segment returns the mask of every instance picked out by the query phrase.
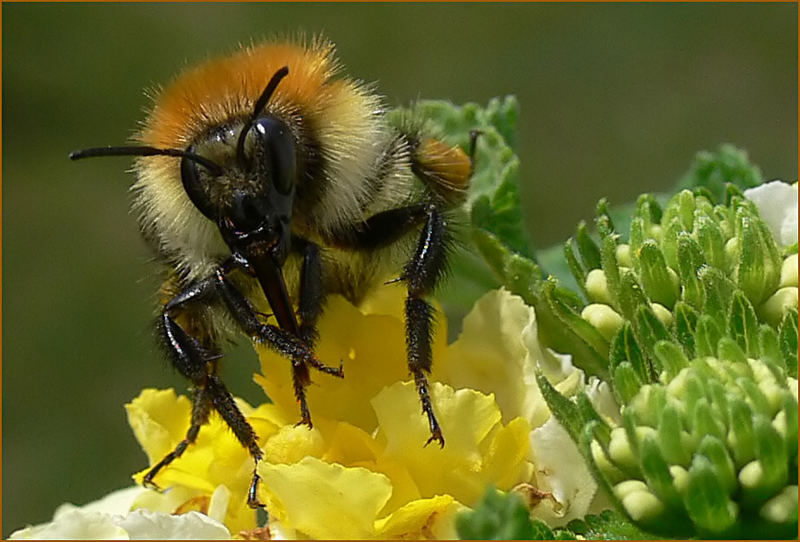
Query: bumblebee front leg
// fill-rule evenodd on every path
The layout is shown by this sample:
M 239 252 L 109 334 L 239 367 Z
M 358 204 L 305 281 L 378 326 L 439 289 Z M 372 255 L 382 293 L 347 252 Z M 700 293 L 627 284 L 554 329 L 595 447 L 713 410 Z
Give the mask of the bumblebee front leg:
M 245 333 L 291 360 L 292 364 L 294 392 L 301 409 L 301 423 L 312 426 L 311 418 L 305 395 L 305 387 L 310 383 L 309 366 L 327 374 L 338 377 L 343 377 L 342 365 L 336 368 L 325 365 L 315 356 L 310 345 L 305 339 L 274 325 L 262 323 L 258 317 L 258 313 L 246 298 L 226 277 L 224 266 L 215 272 L 216 288 L 219 296 Z M 306 272 L 309 265 L 304 265 L 302 284 L 313 290 L 318 290 L 318 294 L 310 297 L 308 293 L 301 293 L 300 311 L 303 324 L 300 328 L 301 336 L 305 327 L 308 337 L 313 339 L 316 319 L 321 309 L 323 297 L 321 291 L 321 284 L 315 284 L 321 277 L 321 270 L 313 270 L 320 267 L 317 245 L 309 244 L 316 254 L 305 258 L 312 261 L 310 274 Z

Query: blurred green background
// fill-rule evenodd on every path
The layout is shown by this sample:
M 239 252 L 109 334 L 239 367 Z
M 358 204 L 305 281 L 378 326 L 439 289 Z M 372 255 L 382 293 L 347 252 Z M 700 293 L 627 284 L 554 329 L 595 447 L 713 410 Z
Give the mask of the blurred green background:
M 87 146 L 125 143 L 148 103 L 141 90 L 165 82 L 182 66 L 254 39 L 295 31 L 323 32 L 337 43 L 340 56 L 350 74 L 377 83 L 390 104 L 403 104 L 420 97 L 484 103 L 493 96 L 516 93 L 522 106 L 519 141 L 526 222 L 538 247 L 564 240 L 579 219 L 590 217 L 598 197 L 621 203 L 644 191 L 667 190 L 688 167 L 696 151 L 732 142 L 748 150 L 767 178 L 797 179 L 797 4 L 526 5 L 270 4 L 4 4 L 2 8 L 3 82 L 3 479 L 3 537 L 26 524 L 46 521 L 61 502 L 83 503 L 131 483 L 129 476 L 147 461 L 128 430 L 122 405 L 146 386 L 186 388 L 184 382 L 162 361 L 151 336 L 156 272 L 128 209 L 129 161 L 117 158 L 70 164 L 68 151 Z M 226 372 L 234 392 L 256 401 L 260 390 L 248 381 L 257 363 L 245 346 L 240 346 Z

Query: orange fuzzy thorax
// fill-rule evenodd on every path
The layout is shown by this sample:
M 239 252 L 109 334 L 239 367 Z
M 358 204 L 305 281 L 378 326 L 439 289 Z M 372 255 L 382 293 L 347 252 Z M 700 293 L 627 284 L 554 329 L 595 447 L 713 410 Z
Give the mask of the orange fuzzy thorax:
M 185 71 L 155 97 L 155 103 L 138 138 L 144 144 L 164 148 L 184 148 L 209 126 L 218 125 L 236 116 L 245 118 L 251 114 L 253 105 L 272 76 L 282 67 L 289 66 L 289 75 L 281 82 L 270 101 L 271 107 L 281 108 L 282 104 L 289 104 L 308 113 L 325 106 L 326 98 L 339 85 L 330 82 L 338 67 L 332 55 L 333 44 L 323 41 L 317 41 L 308 47 L 294 43 L 268 43 L 243 49 L 231 55 L 214 59 Z

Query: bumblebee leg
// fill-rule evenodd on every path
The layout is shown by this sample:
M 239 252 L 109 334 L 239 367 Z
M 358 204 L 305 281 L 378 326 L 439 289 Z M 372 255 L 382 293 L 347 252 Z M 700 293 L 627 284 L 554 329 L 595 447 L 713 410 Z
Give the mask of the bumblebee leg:
M 423 413 L 427 416 L 431 435 L 426 444 L 436 440 L 443 447 L 444 439 L 431 404 L 426 373 L 430 372 L 432 361 L 431 351 L 433 318 L 433 308 L 425 299 L 445 272 L 450 236 L 444 216 L 433 203 L 419 203 L 382 212 L 370 217 L 362 228 L 349 230 L 341 235 L 340 243 L 347 247 L 366 250 L 388 246 L 408 233 L 412 229 L 424 223 L 413 257 L 406 265 L 400 280 L 407 282 L 408 294 L 405 307 L 406 337 L 409 369 L 414 378 L 416 387 L 421 400 Z
M 195 441 L 201 426 L 207 422 L 211 407 L 215 409 L 230 428 L 243 446 L 248 450 L 254 461 L 254 472 L 248 496 L 248 504 L 252 507 L 260 506 L 257 500 L 257 486 L 259 479 L 256 469 L 262 455 L 255 432 L 237 406 L 222 382 L 215 374 L 216 362 L 222 355 L 216 351 L 207 348 L 195 337 L 186 332 L 171 316 L 184 310 L 186 304 L 207 302 L 209 298 L 217 294 L 215 277 L 192 284 L 179 293 L 166 304 L 160 320 L 160 332 L 169 357 L 175 368 L 194 383 L 194 394 L 192 422 L 185 439 L 171 452 L 147 473 L 144 480 L 145 485 L 154 486 L 153 478 L 163 468 L 182 455 L 188 446 Z
M 247 502 L 251 508 L 264 507 L 258 500 L 257 489 L 260 478 L 257 472 L 258 463 L 261 459 L 263 454 L 257 442 L 257 435 L 236 404 L 233 398 L 221 380 L 216 375 L 208 374 L 206 382 L 206 388 L 213 406 L 233 432 L 237 439 L 249 452 L 254 461 L 254 466 Z
M 426 218 L 414 255 L 404 268 L 403 276 L 408 288 L 408 296 L 405 307 L 406 337 L 409 369 L 414 378 L 416 387 L 421 401 L 423 413 L 427 416 L 431 435 L 425 445 L 437 440 L 442 448 L 445 442 L 440 427 L 433 410 L 429 394 L 426 374 L 430 372 L 432 361 L 432 330 L 434 322 L 433 306 L 423 297 L 432 291 L 445 270 L 449 237 L 446 220 L 433 203 L 426 206 Z
M 160 470 L 168 465 L 181 456 L 190 444 L 194 443 L 198 435 L 201 426 L 207 423 L 211 407 L 210 395 L 205 387 L 199 386 L 193 389 L 193 404 L 191 421 L 191 425 L 185 437 L 176 447 L 173 451 L 168 454 L 158 463 L 149 470 L 144 477 L 142 483 L 145 487 L 149 487 L 157 490 L 161 490 L 152 480 Z
M 218 269 L 215 275 L 216 287 L 218 294 L 244 332 L 259 342 L 265 344 L 292 361 L 294 391 L 301 410 L 301 423 L 312 427 L 311 418 L 305 395 L 305 386 L 310 383 L 308 365 L 327 374 L 339 377 L 343 376 L 342 366 L 335 368 L 322 364 L 314 354 L 311 348 L 301 339 L 290 332 L 273 325 L 262 323 L 252 305 L 245 297 L 226 277 L 223 269 Z
M 300 319 L 300 338 L 311 348 L 318 338 L 317 322 L 323 310 L 325 299 L 325 293 L 323 287 L 323 270 L 319 247 L 314 243 L 303 239 L 295 238 L 292 242 L 303 252 L 303 262 L 301 272 L 298 305 L 298 311 Z

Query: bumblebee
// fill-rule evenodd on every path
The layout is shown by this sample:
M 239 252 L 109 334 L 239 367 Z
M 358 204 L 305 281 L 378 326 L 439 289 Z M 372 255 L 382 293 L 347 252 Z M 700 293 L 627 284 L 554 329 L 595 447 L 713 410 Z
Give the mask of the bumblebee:
M 433 309 L 427 298 L 444 274 L 453 235 L 448 211 L 461 203 L 471 175 L 475 133 L 467 153 L 427 134 L 420 123 L 388 120 L 386 108 L 373 88 L 343 75 L 331 42 L 316 38 L 310 42 L 272 42 L 248 47 L 188 69 L 157 94 L 133 146 L 96 147 L 71 153 L 72 160 L 100 156 L 136 156 L 133 206 L 143 235 L 167 269 L 156 330 L 171 364 L 190 381 L 193 404 L 190 427 L 184 439 L 145 475 L 143 484 L 154 487 L 157 473 L 182 455 L 215 409 L 258 465 L 262 455 L 256 436 L 218 374 L 223 344 L 241 333 L 285 356 L 292 364 L 293 385 L 302 424 L 313 425 L 305 394 L 312 369 L 343 378 L 343 366 L 325 365 L 315 354 L 316 327 L 328 294 L 339 293 L 355 304 L 390 275 L 404 282 L 408 291 L 405 307 L 407 360 L 431 432 L 427 443 L 445 441 L 431 402 L 426 374 L 430 373 Z M 248 495 L 248 505 L 258 508 L 256 467 Z

